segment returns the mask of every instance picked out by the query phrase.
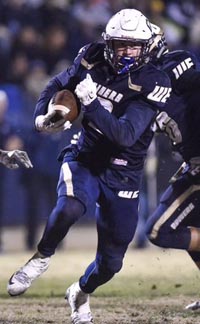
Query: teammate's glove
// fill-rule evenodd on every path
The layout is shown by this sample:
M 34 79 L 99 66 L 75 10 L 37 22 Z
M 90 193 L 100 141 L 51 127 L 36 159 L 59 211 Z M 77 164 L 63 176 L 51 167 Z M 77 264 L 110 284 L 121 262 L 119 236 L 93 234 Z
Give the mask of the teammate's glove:
M 155 132 L 160 132 L 158 131 L 165 132 L 168 136 L 171 140 L 172 140 L 174 144 L 177 144 L 181 142 L 182 140 L 182 136 L 177 123 L 171 118 L 169 117 L 167 113 L 163 111 L 164 112 L 161 112 L 157 115 L 155 120 L 151 127 L 151 129 Z
M 80 100 L 83 105 L 86 106 L 88 105 L 97 98 L 96 92 L 97 92 L 95 83 L 93 81 L 90 75 L 91 74 L 87 74 L 85 79 L 79 83 L 76 87 L 75 92 L 77 96 Z
M 51 111 L 46 114 L 37 116 L 35 120 L 35 126 L 38 131 L 42 132 L 51 133 L 55 133 L 57 132 L 66 130 L 70 128 L 72 124 L 68 121 L 67 121 L 63 124 L 62 120 L 61 122 L 57 121 L 58 122 L 54 123 L 50 121 L 53 116 L 54 116 L 56 112 L 55 111 Z
M 24 151 L 18 150 L 8 151 L 0 150 L 0 162 L 8 168 L 13 169 L 15 169 L 19 168 L 20 164 L 25 167 L 28 168 L 32 168 L 33 166 L 29 158 L 27 153 Z

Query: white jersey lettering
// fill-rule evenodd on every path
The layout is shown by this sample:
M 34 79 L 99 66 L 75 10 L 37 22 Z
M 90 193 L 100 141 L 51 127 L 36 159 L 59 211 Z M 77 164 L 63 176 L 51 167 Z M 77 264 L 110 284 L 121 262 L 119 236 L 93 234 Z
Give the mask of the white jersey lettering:
M 151 93 L 148 94 L 147 98 L 153 101 L 160 102 L 161 102 L 165 103 L 167 99 L 170 95 L 172 89 L 167 87 L 163 87 L 156 85 L 154 89 Z
M 139 193 L 139 191 L 119 191 L 118 196 L 122 198 L 130 199 L 134 199 L 138 197 Z
M 176 79 L 177 79 L 187 70 L 191 68 L 194 64 L 192 61 L 192 60 L 190 57 L 188 58 L 183 61 L 173 69 L 173 73 L 174 73 Z

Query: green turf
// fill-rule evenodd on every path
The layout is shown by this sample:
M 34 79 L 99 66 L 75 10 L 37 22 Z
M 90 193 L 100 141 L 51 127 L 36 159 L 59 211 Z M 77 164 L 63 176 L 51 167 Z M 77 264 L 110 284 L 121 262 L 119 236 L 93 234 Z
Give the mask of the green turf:
M 165 250 L 154 248 L 149 248 L 145 250 L 136 250 L 130 248 L 124 261 L 124 266 L 121 272 L 114 277 L 109 283 L 98 288 L 91 298 L 91 305 L 96 324 L 200 324 L 200 313 L 186 313 L 183 306 L 199 297 L 200 279 L 199 271 L 192 263 L 186 253 L 179 251 Z M 83 272 L 88 263 L 92 261 L 94 256 L 94 250 L 64 250 L 58 253 L 52 258 L 50 267 L 46 273 L 32 285 L 30 289 L 23 295 L 18 297 L 10 297 L 7 293 L 6 289 L 7 281 L 11 274 L 26 262 L 31 256 L 31 254 L 25 253 L 10 253 L 1 256 L 0 278 L 0 323 L 5 324 L 45 324 L 49 323 L 62 324 L 70 324 L 70 310 L 64 298 L 66 288 L 73 282 L 78 279 Z
M 115 276 L 109 283 L 100 287 L 95 293 L 96 296 L 137 296 L 142 297 L 171 296 L 175 296 L 179 294 L 192 295 L 198 294 L 200 287 L 199 281 L 200 275 L 197 269 L 190 260 L 189 256 L 185 253 L 181 251 L 164 250 L 159 249 L 135 250 L 130 248 L 124 261 L 124 266 L 120 273 Z M 68 285 L 77 280 L 84 270 L 87 265 L 93 259 L 94 251 L 63 251 L 58 253 L 52 258 L 50 267 L 46 273 L 34 283 L 26 294 L 27 297 L 63 296 Z M 31 255 L 26 253 L 15 253 L 1 256 L 0 278 L 0 292 L 1 296 L 7 296 L 6 287 L 7 280 L 10 275 L 27 261 Z

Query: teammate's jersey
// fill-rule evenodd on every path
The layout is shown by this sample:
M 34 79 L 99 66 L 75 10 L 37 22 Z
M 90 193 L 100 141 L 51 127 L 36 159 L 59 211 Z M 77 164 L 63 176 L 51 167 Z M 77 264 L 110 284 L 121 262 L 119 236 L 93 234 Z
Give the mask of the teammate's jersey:
M 170 81 L 166 73 L 158 69 L 150 63 L 144 65 L 136 71 L 121 75 L 114 74 L 113 70 L 104 58 L 104 44 L 98 43 L 90 44 L 81 49 L 72 66 L 55 77 L 51 80 L 46 89 L 42 92 L 36 107 L 35 116 L 46 113 L 48 102 L 55 92 L 67 88 L 73 92 L 77 84 L 85 78 L 88 72 L 97 86 L 97 93 L 98 99 L 95 99 L 85 110 L 83 115 L 81 136 L 77 146 L 71 146 L 71 150 L 78 160 L 90 167 L 95 174 L 99 175 L 111 186 L 117 186 L 117 181 L 126 188 L 132 188 L 133 182 L 137 181 L 142 169 L 147 150 L 151 141 L 153 135 L 150 126 L 158 110 L 163 108 L 171 92 Z
M 158 66 L 166 72 L 170 78 L 172 86 L 172 92 L 170 98 L 164 108 L 168 115 L 174 119 L 177 123 L 182 136 L 182 142 L 174 146 L 175 150 L 179 151 L 185 161 L 189 161 L 189 159 L 196 156 L 200 156 L 200 71 L 200 67 L 196 57 L 188 51 L 174 51 L 163 55 L 160 59 L 157 66 Z

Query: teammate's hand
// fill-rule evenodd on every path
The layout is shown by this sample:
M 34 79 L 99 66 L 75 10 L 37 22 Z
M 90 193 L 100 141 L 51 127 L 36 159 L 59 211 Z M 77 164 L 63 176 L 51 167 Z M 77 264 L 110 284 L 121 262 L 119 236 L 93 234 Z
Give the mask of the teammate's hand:
M 50 119 L 55 115 L 55 111 L 51 111 L 53 112 L 49 112 L 45 115 L 40 115 L 36 117 L 35 122 L 35 126 L 38 131 L 42 132 L 51 133 L 49 134 L 56 133 L 62 131 L 64 131 L 70 128 L 72 124 L 68 121 L 67 120 L 64 124 L 62 120 L 60 122 L 58 121 L 55 123 L 51 122 Z
M 90 75 L 91 74 L 87 74 L 85 79 L 79 83 L 76 87 L 75 92 L 77 96 L 80 100 L 83 105 L 86 106 L 88 105 L 97 98 L 96 92 L 97 92 L 95 83 L 93 81 Z
M 19 168 L 20 164 L 26 168 L 32 168 L 33 166 L 29 158 L 27 153 L 24 151 L 18 150 L 8 151 L 0 150 L 0 162 L 8 168 L 12 169 L 16 169 Z
M 177 123 L 171 118 L 169 116 L 165 111 L 161 112 L 157 115 L 155 120 L 151 127 L 151 129 L 155 132 L 165 132 L 168 136 L 173 142 L 175 144 L 177 144 L 181 142 L 182 140 L 182 136 Z

